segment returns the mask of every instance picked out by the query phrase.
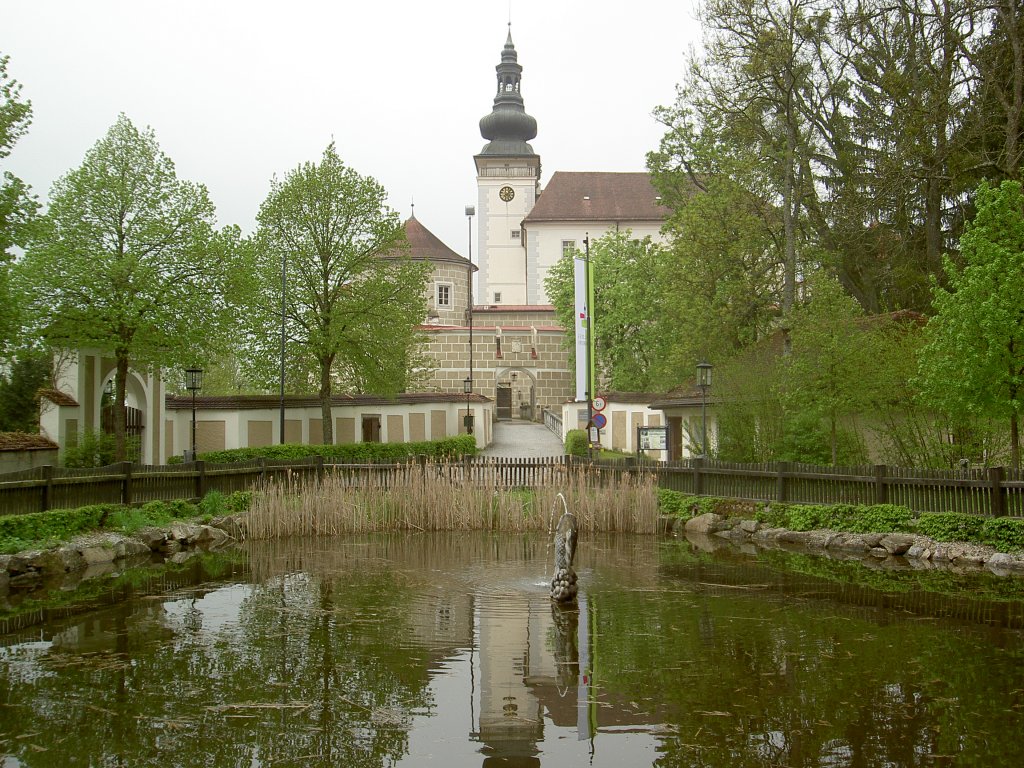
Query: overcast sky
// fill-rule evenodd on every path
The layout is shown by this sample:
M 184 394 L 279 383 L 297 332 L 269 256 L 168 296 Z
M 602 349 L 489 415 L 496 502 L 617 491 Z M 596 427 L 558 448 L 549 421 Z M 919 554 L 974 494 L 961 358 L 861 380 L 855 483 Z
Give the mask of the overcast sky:
M 33 124 L 3 165 L 27 182 L 44 202 L 55 179 L 81 164 L 84 154 L 124 112 L 139 128 L 150 126 L 181 177 L 207 185 L 221 224 L 233 223 L 250 233 L 272 177 L 319 157 L 332 138 L 343 161 L 362 174 L 375 177 L 388 190 L 391 205 L 406 219 L 414 199 L 417 219 L 463 256 L 468 236 L 464 205 L 476 203 L 474 156 L 484 145 L 477 122 L 490 111 L 496 87 L 495 71 L 510 22 L 523 73 L 522 91 L 527 111 L 538 120 L 538 137 L 530 142 L 542 161 L 542 185 L 554 171 L 639 171 L 663 132 L 650 114 L 655 107 L 672 103 L 688 51 L 700 41 L 693 0 L 419 0 L 277 0 L 3 0 L 0 12 L 0 52 L 10 55 L 9 70 L 33 105 Z

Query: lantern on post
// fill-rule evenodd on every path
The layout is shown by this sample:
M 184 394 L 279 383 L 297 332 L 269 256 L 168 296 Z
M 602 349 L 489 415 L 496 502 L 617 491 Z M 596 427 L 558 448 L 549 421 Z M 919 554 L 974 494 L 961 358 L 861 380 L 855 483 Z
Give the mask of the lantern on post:
M 185 370 L 185 388 L 191 392 L 192 402 L 191 437 L 191 450 L 187 454 L 186 458 L 190 461 L 195 461 L 196 455 L 196 394 L 202 387 L 202 382 L 203 370 L 199 368 L 190 368 Z
M 698 374 L 698 385 L 701 391 L 702 399 L 702 430 L 701 457 L 706 457 L 707 453 L 707 434 L 706 403 L 707 393 L 712 381 L 712 365 L 705 360 L 697 364 Z

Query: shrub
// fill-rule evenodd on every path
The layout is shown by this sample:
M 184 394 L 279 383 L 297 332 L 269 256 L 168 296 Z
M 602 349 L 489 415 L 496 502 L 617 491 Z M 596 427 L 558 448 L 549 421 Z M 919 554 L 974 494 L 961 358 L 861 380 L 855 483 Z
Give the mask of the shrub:
M 216 516 L 224 516 L 227 512 L 227 498 L 220 492 L 215 490 L 207 493 L 199 503 L 199 509 L 202 516 L 207 520 Z
M 576 429 L 567 431 L 564 448 L 565 454 L 580 457 L 587 457 L 589 449 L 589 439 L 586 430 Z
M 857 533 L 891 533 L 911 530 L 914 524 L 914 514 L 909 508 L 891 504 L 880 504 L 864 507 L 850 507 L 854 512 L 847 527 L 837 529 Z
M 984 520 L 981 529 L 981 539 L 983 543 L 992 546 L 1001 552 L 1011 552 L 1024 549 L 1024 519 L 1020 518 L 999 517 Z
M 28 545 L 55 540 L 66 540 L 75 535 L 100 527 L 109 516 L 120 509 L 120 505 L 102 504 L 72 509 L 14 515 L 0 516 L 0 549 L 6 552 L 18 551 Z
M 455 459 L 467 455 L 474 455 L 477 451 L 475 439 L 472 435 L 461 435 L 438 440 L 401 443 L 376 443 L 370 442 L 330 445 L 289 444 L 206 452 L 199 454 L 198 458 L 209 463 L 230 463 L 266 460 L 296 460 L 320 456 L 333 461 L 360 463 L 379 461 L 395 461 L 421 455 L 434 459 Z M 180 457 L 171 457 L 168 463 L 180 463 Z
M 772 502 L 759 506 L 755 514 L 755 520 L 764 525 L 775 528 L 789 528 L 789 505 L 779 502 Z
M 917 521 L 917 531 L 937 541 L 960 541 L 980 543 L 982 528 L 985 522 L 983 518 L 969 514 L 959 513 L 922 513 Z
M 251 506 L 253 495 L 251 491 L 236 491 L 227 497 L 226 504 L 228 513 L 235 514 L 247 511 Z
M 659 513 L 663 515 L 669 515 L 679 517 L 688 517 L 690 513 L 686 503 L 693 497 L 688 494 L 668 489 L 659 488 L 657 492 L 658 496 L 658 505 Z
M 846 504 L 818 505 L 772 503 L 759 509 L 755 516 L 758 521 L 767 525 L 801 531 L 825 529 L 857 533 L 886 533 L 909 530 L 913 524 L 913 512 L 908 508 L 896 505 L 882 505 L 858 506 Z

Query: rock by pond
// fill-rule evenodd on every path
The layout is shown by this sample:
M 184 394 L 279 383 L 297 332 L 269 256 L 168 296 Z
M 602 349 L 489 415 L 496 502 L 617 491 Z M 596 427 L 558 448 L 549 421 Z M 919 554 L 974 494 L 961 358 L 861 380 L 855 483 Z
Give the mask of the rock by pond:
M 1024 554 L 999 553 L 992 547 L 961 542 L 938 542 L 926 536 L 907 533 L 871 533 L 863 534 L 816 530 L 800 531 L 767 527 L 754 520 L 706 513 L 689 519 L 666 519 L 660 528 L 676 535 L 706 535 L 734 541 L 749 541 L 763 548 L 795 548 L 828 556 L 854 557 L 863 560 L 890 561 L 894 565 L 920 568 L 925 562 L 930 566 L 957 569 L 986 569 L 1000 576 L 1024 576 Z

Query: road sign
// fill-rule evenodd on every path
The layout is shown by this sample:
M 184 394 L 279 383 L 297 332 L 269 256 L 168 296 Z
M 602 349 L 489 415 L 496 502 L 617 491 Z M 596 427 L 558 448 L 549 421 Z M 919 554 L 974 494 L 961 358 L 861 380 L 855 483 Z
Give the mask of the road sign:
M 592 424 L 598 429 L 604 429 L 607 425 L 607 418 L 604 414 L 600 413 L 595 413 L 592 418 Z
M 598 412 L 603 411 L 607 404 L 607 402 L 605 398 L 601 396 L 598 396 L 593 399 L 592 404 L 592 409 Z

